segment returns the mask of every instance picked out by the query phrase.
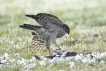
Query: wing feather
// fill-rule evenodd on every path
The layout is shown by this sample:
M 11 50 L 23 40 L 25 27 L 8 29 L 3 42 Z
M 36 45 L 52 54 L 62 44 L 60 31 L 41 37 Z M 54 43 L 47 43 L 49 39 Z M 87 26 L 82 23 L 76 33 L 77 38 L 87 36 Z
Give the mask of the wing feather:
M 39 13 L 36 15 L 27 15 L 25 16 L 30 17 L 36 20 L 40 25 L 45 26 L 47 24 L 56 24 L 62 26 L 63 26 L 63 22 L 57 17 L 53 15 L 45 13 Z

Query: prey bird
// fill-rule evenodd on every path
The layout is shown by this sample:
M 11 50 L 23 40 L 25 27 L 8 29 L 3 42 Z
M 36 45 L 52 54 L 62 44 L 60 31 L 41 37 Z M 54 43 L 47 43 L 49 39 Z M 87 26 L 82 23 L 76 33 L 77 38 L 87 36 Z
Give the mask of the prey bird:
M 34 40 L 35 41 L 37 37 L 38 39 L 37 40 L 40 39 L 39 41 L 41 42 L 39 43 L 45 43 L 45 45 L 47 49 L 49 52 L 50 55 L 50 43 L 54 43 L 59 49 L 61 49 L 56 43 L 56 38 L 58 38 L 62 37 L 66 34 L 69 34 L 70 32 L 70 28 L 65 24 L 57 17 L 53 15 L 45 13 L 39 13 L 35 15 L 25 15 L 25 16 L 32 18 L 42 26 L 30 25 L 32 24 L 26 24 L 20 25 L 20 27 L 26 29 L 34 31 L 32 33 L 33 37 L 32 42 L 33 45 L 33 41 L 35 44 Z

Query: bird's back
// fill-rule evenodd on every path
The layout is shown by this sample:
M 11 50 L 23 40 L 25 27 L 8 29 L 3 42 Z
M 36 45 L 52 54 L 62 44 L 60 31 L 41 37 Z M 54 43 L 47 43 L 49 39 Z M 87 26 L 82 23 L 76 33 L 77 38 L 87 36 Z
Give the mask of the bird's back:
M 53 15 L 44 13 L 38 13 L 36 16 L 35 20 L 41 25 L 52 24 L 54 24 L 62 26 L 63 24 L 63 22 L 57 17 Z

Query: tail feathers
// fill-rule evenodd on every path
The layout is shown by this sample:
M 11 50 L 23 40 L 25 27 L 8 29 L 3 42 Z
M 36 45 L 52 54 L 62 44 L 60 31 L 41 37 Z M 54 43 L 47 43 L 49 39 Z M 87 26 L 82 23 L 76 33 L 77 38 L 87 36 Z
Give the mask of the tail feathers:
M 36 26 L 28 24 L 25 24 L 18 26 L 25 29 L 34 30 L 38 29 L 36 28 L 41 28 L 41 26 Z

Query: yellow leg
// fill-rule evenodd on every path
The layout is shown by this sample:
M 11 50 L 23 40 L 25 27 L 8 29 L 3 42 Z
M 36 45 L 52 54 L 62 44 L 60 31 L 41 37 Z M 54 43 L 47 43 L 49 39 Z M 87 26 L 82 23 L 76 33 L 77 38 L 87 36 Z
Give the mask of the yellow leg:
M 49 55 L 51 55 L 51 52 L 49 48 L 48 52 L 49 50 Z
M 58 48 L 60 50 L 62 49 L 58 46 L 60 45 L 57 45 L 55 42 L 55 44 Z

